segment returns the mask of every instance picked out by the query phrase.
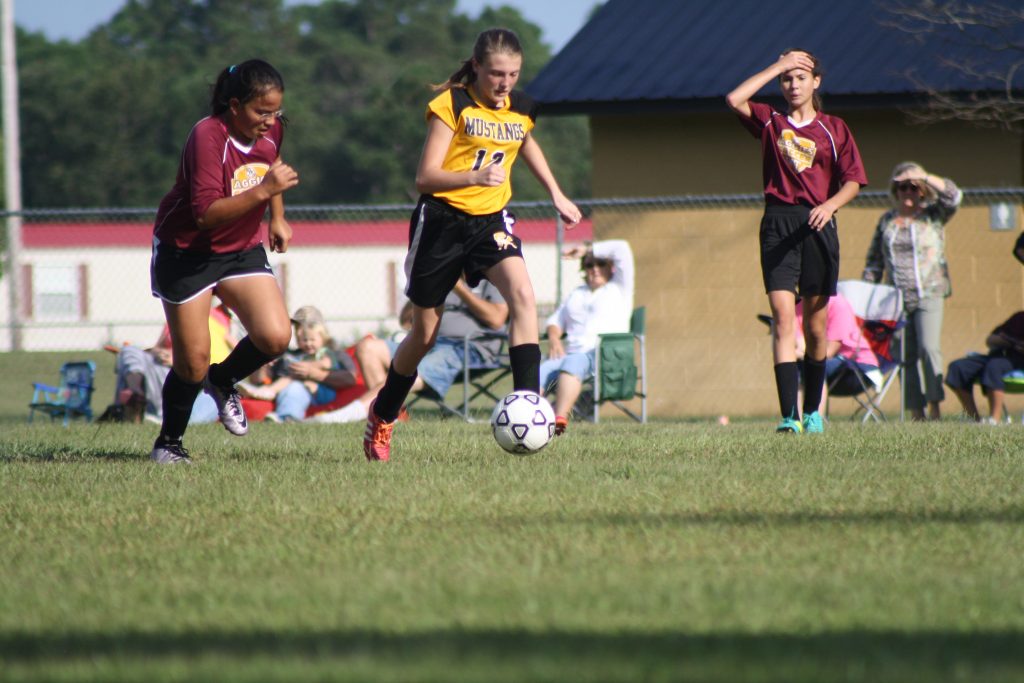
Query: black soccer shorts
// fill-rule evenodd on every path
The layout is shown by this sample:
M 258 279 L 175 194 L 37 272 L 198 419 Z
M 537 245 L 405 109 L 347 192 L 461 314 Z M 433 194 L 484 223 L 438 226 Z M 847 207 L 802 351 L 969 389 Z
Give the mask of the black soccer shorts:
M 766 292 L 782 290 L 807 295 L 835 295 L 837 290 L 840 251 L 836 221 L 834 217 L 822 231 L 814 231 L 808 224 L 810 208 L 800 205 L 767 205 L 762 219 L 759 234 L 762 272 Z
M 223 254 L 185 250 L 166 244 L 161 244 L 154 240 L 151 264 L 151 291 L 154 296 L 173 304 L 185 303 L 212 288 L 220 281 L 240 277 L 274 275 L 262 243 L 251 249 Z
M 515 219 L 505 210 L 478 216 L 463 212 L 432 196 L 424 195 L 420 200 L 410 222 L 409 248 L 405 263 L 405 271 L 407 278 L 406 295 L 417 307 L 430 308 L 441 305 L 463 273 L 470 287 L 476 286 L 482 279 L 485 271 L 506 258 L 522 256 L 521 240 L 510 232 Z

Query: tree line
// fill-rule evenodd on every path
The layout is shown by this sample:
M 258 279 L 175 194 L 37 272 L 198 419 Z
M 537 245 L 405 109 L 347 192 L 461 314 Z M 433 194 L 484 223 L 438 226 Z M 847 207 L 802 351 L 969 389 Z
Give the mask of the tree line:
M 524 46 L 524 65 L 519 87 L 524 87 L 552 56 L 538 28 L 513 8 L 485 9 L 477 19 L 455 11 L 455 0 L 327 0 L 315 5 L 285 6 L 282 0 L 131 0 L 109 21 L 79 41 L 51 41 L 41 34 L 17 30 L 24 207 L 154 207 L 172 184 L 184 140 L 193 124 L 208 113 L 209 87 L 223 67 L 255 56 L 268 60 L 284 75 L 286 88 L 284 108 L 289 122 L 282 156 L 300 172 L 300 185 L 288 194 L 288 204 L 385 203 L 410 201 L 415 197 L 414 174 L 425 134 L 424 112 L 432 83 L 443 82 L 470 54 L 478 32 L 497 25 L 515 30 Z M 535 134 L 568 196 L 589 197 L 590 141 L 584 117 L 542 117 Z M 516 199 L 546 199 L 542 189 L 519 164 L 513 175 Z

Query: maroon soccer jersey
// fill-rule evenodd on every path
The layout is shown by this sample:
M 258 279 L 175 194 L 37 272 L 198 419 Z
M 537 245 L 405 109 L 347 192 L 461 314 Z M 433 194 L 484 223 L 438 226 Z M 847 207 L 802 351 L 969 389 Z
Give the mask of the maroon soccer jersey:
M 261 242 L 260 226 L 269 201 L 262 203 L 246 214 L 232 221 L 208 230 L 199 230 L 196 221 L 216 199 L 234 196 L 260 183 L 272 163 L 278 158 L 284 129 L 280 123 L 272 126 L 265 136 L 256 139 L 251 146 L 246 146 L 230 137 L 226 126 L 219 118 L 211 116 L 203 119 L 194 126 L 185 143 L 175 184 L 160 203 L 153 233 L 160 242 L 188 250 L 221 253 L 240 251 L 254 247 Z
M 838 191 L 845 182 L 854 181 L 863 186 L 868 182 L 857 145 L 847 125 L 841 119 L 819 112 L 808 124 L 796 126 L 787 116 L 762 103 L 749 102 L 751 117 L 739 115 L 740 121 L 762 144 L 764 189 L 766 200 L 771 202 L 814 207 L 819 206 Z

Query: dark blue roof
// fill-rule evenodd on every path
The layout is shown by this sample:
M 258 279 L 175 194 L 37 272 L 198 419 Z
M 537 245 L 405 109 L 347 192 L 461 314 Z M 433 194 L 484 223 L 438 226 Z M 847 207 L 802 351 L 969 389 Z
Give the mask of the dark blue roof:
M 913 35 L 892 26 L 896 17 L 881 4 L 863 0 L 608 0 L 525 89 L 549 111 L 584 112 L 629 108 L 720 109 L 722 98 L 744 79 L 770 65 L 785 48 L 798 47 L 812 51 L 826 71 L 821 90 L 829 107 L 912 103 L 924 90 L 920 82 L 945 93 L 1004 89 L 995 78 L 981 83 L 948 66 L 948 61 L 983 65 L 986 70 L 1003 70 L 1023 55 L 1024 24 L 1013 24 L 1001 37 L 1016 41 L 1017 49 L 999 52 L 990 47 L 998 38 L 994 32 L 975 27 Z M 763 92 L 776 95 L 779 89 L 770 83 Z M 1014 88 L 1024 90 L 1024 73 Z

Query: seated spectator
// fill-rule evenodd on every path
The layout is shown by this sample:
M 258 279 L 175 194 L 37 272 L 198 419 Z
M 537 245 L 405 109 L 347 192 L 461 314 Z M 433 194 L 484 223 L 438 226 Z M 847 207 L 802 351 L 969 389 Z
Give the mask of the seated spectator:
M 128 344 L 118 348 L 110 348 L 118 353 L 115 365 L 116 376 L 114 402 L 99 419 L 105 421 L 125 421 L 138 423 L 144 420 L 160 424 L 162 419 L 162 386 L 172 364 L 172 347 L 169 329 L 166 325 L 156 343 L 150 349 Z M 211 309 L 209 320 L 211 344 L 211 362 L 219 362 L 226 358 L 236 342 L 230 331 L 230 311 L 221 303 Z M 194 404 L 189 423 L 194 424 L 216 421 L 219 417 L 213 398 L 202 392 Z
M 593 376 L 595 368 L 595 351 L 600 333 L 629 332 L 633 305 L 634 275 L 634 258 L 629 244 L 622 240 L 597 241 L 591 246 L 579 245 L 568 248 L 562 253 L 565 258 L 579 258 L 585 282 L 570 293 L 555 312 L 547 319 L 548 357 L 540 366 L 540 383 L 545 390 L 555 392 L 556 434 L 561 435 L 566 430 L 571 411 L 581 392 L 583 383 Z M 563 344 L 562 333 L 567 336 Z
M 849 395 L 858 393 L 863 389 L 855 374 L 847 370 L 847 361 L 853 361 L 865 376 L 877 384 L 875 379 L 879 374 L 879 362 L 866 339 L 849 302 L 840 293 L 829 298 L 826 326 L 827 343 L 825 368 L 826 378 L 818 413 L 824 414 L 830 386 L 838 379 L 838 384 L 833 388 L 840 394 Z M 802 363 L 805 350 L 805 341 L 803 335 L 803 311 L 802 300 L 796 303 L 796 332 L 797 358 Z
M 417 366 L 417 377 L 410 392 L 430 391 L 434 396 L 444 398 L 452 384 L 463 372 L 464 338 L 469 335 L 503 331 L 509 314 L 509 309 L 497 288 L 485 280 L 472 289 L 461 278 L 446 299 L 438 331 L 438 339 Z M 308 420 L 323 423 L 339 423 L 363 421 L 367 418 L 369 406 L 383 386 L 394 354 L 401 340 L 385 339 L 369 336 L 357 342 L 355 356 L 368 390 L 356 400 L 338 409 L 314 415 Z M 501 347 L 501 339 L 483 339 L 469 343 L 470 363 L 485 365 L 494 362 Z
M 973 383 L 980 382 L 988 398 L 990 414 L 984 422 L 997 425 L 1002 418 L 1005 393 L 1004 376 L 1014 370 L 1024 369 L 1024 311 L 1016 313 L 993 330 L 986 340 L 989 353 L 983 355 L 974 353 L 952 362 L 948 369 L 946 383 L 955 393 L 967 415 L 977 421 L 982 421 L 974 399 Z
M 288 351 L 270 366 L 271 383 L 250 392 L 256 398 L 275 401 L 275 409 L 263 419 L 271 422 L 300 421 L 304 419 L 308 408 L 312 405 L 323 405 L 332 402 L 336 396 L 337 376 L 332 383 L 332 373 L 342 368 L 321 312 L 315 306 L 304 306 L 296 311 L 292 318 L 297 349 Z

